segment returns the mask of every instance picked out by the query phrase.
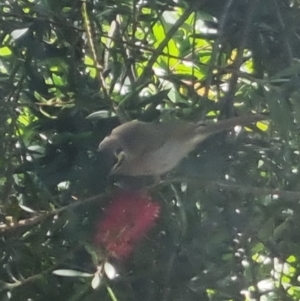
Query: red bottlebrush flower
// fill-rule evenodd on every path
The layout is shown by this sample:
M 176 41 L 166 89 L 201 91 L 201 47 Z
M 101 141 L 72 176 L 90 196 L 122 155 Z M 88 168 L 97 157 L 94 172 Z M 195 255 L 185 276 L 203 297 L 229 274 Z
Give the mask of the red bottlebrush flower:
M 126 258 L 132 253 L 135 244 L 142 239 L 145 234 L 154 226 L 155 222 L 159 215 L 160 209 L 160 205 L 157 203 L 151 202 L 149 197 L 143 193 L 131 192 L 120 192 L 115 196 L 110 204 L 106 209 L 104 218 L 97 225 L 96 235 L 94 240 L 97 245 L 101 244 L 105 247 L 111 257 L 112 256 L 118 258 Z

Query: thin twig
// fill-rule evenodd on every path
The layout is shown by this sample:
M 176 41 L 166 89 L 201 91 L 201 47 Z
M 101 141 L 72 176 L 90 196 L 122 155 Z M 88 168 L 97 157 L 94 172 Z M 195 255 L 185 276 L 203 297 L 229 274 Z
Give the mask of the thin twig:
M 164 39 L 153 53 L 148 62 L 137 82 L 137 86 L 141 85 L 145 80 L 148 76 L 153 66 L 157 59 L 161 54 L 163 50 L 167 45 L 170 40 L 171 40 L 173 36 L 190 15 L 193 11 L 193 7 L 189 6 L 182 15 L 170 29 L 167 33 L 165 39 Z
M 275 8 L 276 14 L 281 31 L 284 46 L 285 50 L 286 53 L 288 58 L 288 63 L 290 67 L 293 63 L 293 57 L 291 48 L 289 42 L 288 38 L 287 33 L 286 27 L 281 14 L 280 8 L 278 4 L 277 0 L 272 0 L 273 3 Z
M 51 272 L 56 269 L 58 265 L 55 265 L 51 267 L 40 273 L 21 280 L 16 280 L 14 283 L 0 282 L 1 286 L 0 291 L 8 291 L 20 286 L 22 286 L 33 282 L 40 279 Z
M 209 188 L 218 189 L 222 191 L 231 191 L 237 193 L 250 194 L 258 196 L 275 195 L 281 198 L 288 200 L 300 200 L 300 191 L 296 191 L 284 190 L 268 188 L 252 186 L 247 186 L 235 184 L 221 182 L 215 181 L 208 181 L 198 178 L 177 178 L 175 179 L 170 179 L 170 183 L 171 182 L 196 182 L 204 186 Z M 168 183 L 169 181 L 166 181 L 162 183 Z
M 241 34 L 241 40 L 238 48 L 236 57 L 233 63 L 233 71 L 229 83 L 229 87 L 228 92 L 223 99 L 221 104 L 221 108 L 222 112 L 225 116 L 228 115 L 232 115 L 230 111 L 232 107 L 233 100 L 237 89 L 237 85 L 239 77 L 237 72 L 240 68 L 243 63 L 243 54 L 249 34 L 252 23 L 253 16 L 259 2 L 259 0 L 254 0 L 250 2 L 250 7 L 249 7 L 245 25 L 242 33 Z
M 82 14 L 84 25 L 84 27 L 87 38 L 88 45 L 91 52 L 94 63 L 94 65 L 97 71 L 98 80 L 103 92 L 105 100 L 109 100 L 110 99 L 108 94 L 105 80 L 103 76 L 103 66 L 101 65 L 97 55 L 96 50 L 93 39 L 91 24 L 88 13 L 86 3 L 86 1 L 82 1 Z M 110 105 L 113 110 L 113 106 L 111 101 L 109 101 Z
M 209 89 L 212 81 L 213 73 L 214 68 L 215 68 L 217 56 L 219 52 L 219 46 L 221 43 L 223 36 L 224 29 L 229 11 L 230 6 L 231 7 L 233 0 L 228 0 L 226 4 L 225 3 L 224 11 L 220 19 L 217 38 L 214 42 L 212 50 L 211 55 L 210 61 L 207 73 L 205 89 L 204 96 L 206 98 L 208 97 Z
M 4 12 L 0 13 L 0 18 L 3 17 L 7 18 L 8 17 L 18 18 L 22 20 L 27 19 L 25 20 L 30 20 L 34 21 L 37 20 L 47 22 L 47 23 L 59 26 L 66 28 L 69 28 L 80 32 L 84 32 L 85 31 L 81 28 L 71 25 L 65 23 L 57 22 L 59 21 L 54 21 L 50 19 L 49 15 L 44 16 L 46 17 L 35 16 L 31 16 L 27 14 L 24 14 L 22 15 L 10 12 L 8 12 L 2 13 Z
M 36 225 L 48 218 L 59 214 L 65 211 L 73 209 L 84 204 L 100 200 L 107 197 L 107 194 L 102 193 L 104 194 L 99 194 L 88 198 L 81 201 L 78 201 L 49 212 L 23 220 L 21 220 L 15 224 L 11 225 L 1 225 L 0 223 L 0 233 L 2 233 L 10 231 L 14 231 L 21 228 Z

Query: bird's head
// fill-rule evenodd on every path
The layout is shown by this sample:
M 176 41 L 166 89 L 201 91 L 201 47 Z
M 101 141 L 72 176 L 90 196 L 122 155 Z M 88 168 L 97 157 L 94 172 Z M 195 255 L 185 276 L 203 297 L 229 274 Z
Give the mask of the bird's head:
M 111 161 L 112 169 L 111 167 L 110 175 L 118 175 L 122 174 L 126 172 L 126 153 L 119 140 L 114 137 L 110 136 L 108 136 L 99 144 L 98 151 L 104 154 L 107 158 L 107 159 Z

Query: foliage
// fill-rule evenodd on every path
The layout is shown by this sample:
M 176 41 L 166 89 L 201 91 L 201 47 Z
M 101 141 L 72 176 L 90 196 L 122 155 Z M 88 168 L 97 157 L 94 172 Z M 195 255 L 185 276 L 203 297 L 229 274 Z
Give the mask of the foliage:
M 2 104 L 0 108 L 0 233 L 0 295 L 2 300 L 275 300 L 299 300 L 300 294 L 299 179 L 299 146 L 298 131 L 300 115 L 299 88 L 300 0 L 240 0 L 120 1 L 79 0 L 17 1 L 13 0 L 0 3 L 0 91 Z M 138 244 L 131 258 L 126 261 L 103 259 L 103 254 L 92 245 L 95 226 L 110 199 L 110 192 L 118 189 L 107 178 L 110 162 L 96 153 L 97 145 L 120 122 L 133 119 L 149 121 L 177 118 L 187 120 L 218 119 L 258 112 L 269 114 L 266 121 L 237 132 L 221 134 L 206 141 L 160 184 L 148 188 L 154 200 L 162 205 L 160 220 L 144 240 Z M 117 268 L 118 278 L 109 277 L 112 267 Z M 140 180 L 127 179 L 131 185 L 141 185 Z

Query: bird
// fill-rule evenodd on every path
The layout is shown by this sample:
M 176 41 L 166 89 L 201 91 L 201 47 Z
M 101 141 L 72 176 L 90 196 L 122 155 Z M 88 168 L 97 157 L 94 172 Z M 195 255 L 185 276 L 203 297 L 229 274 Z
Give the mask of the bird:
M 185 157 L 202 142 L 213 134 L 232 129 L 236 126 L 241 126 L 266 119 L 265 116 L 258 114 L 250 114 L 222 120 L 218 122 L 206 125 L 201 122 L 195 123 L 176 119 L 164 122 L 157 122 L 129 121 L 122 124 L 113 129 L 110 135 L 106 137 L 99 144 L 98 151 L 108 154 L 114 158 L 114 163 L 110 172 L 110 176 L 129 176 L 133 177 L 146 176 L 160 177 L 175 168 L 181 160 Z

